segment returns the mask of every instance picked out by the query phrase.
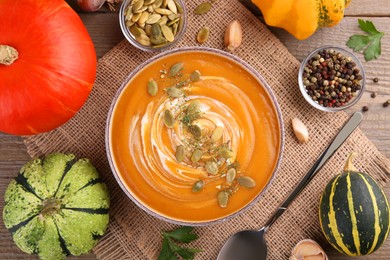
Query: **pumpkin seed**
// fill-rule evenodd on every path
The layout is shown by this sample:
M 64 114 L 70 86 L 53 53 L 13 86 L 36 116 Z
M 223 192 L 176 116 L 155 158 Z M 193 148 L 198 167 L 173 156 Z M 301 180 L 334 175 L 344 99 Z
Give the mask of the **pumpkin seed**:
M 183 9 L 181 5 L 175 0 L 174 1 L 174 2 L 176 5 L 178 13 L 182 14 L 183 13 Z
M 200 72 L 197 70 L 196 70 L 192 72 L 190 76 L 190 80 L 193 82 L 199 81 L 201 76 Z
M 196 162 L 197 162 L 201 159 L 202 155 L 202 151 L 199 149 L 195 149 L 192 154 L 191 157 L 191 161 L 195 163 Z
M 203 180 L 198 180 L 200 181 L 195 182 L 192 187 L 192 191 L 195 192 L 199 192 L 203 189 L 205 184 Z
M 209 2 L 205 2 L 200 4 L 195 8 L 195 14 L 200 15 L 207 13 L 211 8 L 212 6 Z
M 138 24 L 145 24 L 147 19 L 148 19 L 149 15 L 149 13 L 145 11 L 146 12 L 142 12 L 141 16 L 138 21 Z
M 174 36 L 171 29 L 166 25 L 162 25 L 161 28 L 162 33 L 167 41 L 172 42 L 174 40 Z M 167 18 L 166 16 L 163 17 Z
M 216 142 L 221 139 L 221 138 L 223 134 L 223 128 L 219 126 L 217 126 L 213 131 L 211 137 L 211 141 L 215 143 Z
M 180 146 L 177 146 L 175 154 L 176 159 L 178 163 L 181 163 L 184 159 L 185 149 L 183 145 L 178 145 Z
M 142 7 L 133 13 L 141 13 L 147 10 L 149 8 L 146 6 L 144 6 Z
M 135 25 L 132 25 L 129 29 L 130 33 L 136 38 L 140 37 L 142 33 L 140 29 L 137 25 L 133 24 Z
M 176 36 L 178 29 L 178 23 L 176 23 L 172 25 L 172 30 L 174 35 Z
M 182 97 L 184 93 L 183 92 L 183 91 L 175 87 L 170 87 L 166 89 L 167 94 L 172 98 L 177 98 Z
M 136 13 L 138 10 L 142 8 L 144 4 L 144 0 L 138 0 L 135 2 L 133 2 L 133 6 L 132 9 L 133 13 Z
M 202 134 L 202 128 L 201 130 L 200 126 L 196 125 L 190 125 L 188 129 L 189 129 L 189 131 L 194 137 L 198 139 L 201 138 Z
M 198 43 L 202 44 L 206 42 L 208 40 L 209 34 L 210 31 L 208 27 L 202 27 L 199 31 L 197 35 L 197 39 L 196 37 Z
M 167 21 L 167 26 L 171 26 L 179 21 L 180 18 L 179 17 L 175 19 L 168 22 Z
M 155 45 L 163 45 L 167 43 L 167 40 L 163 37 L 160 36 L 156 37 L 152 36 L 150 39 L 152 44 Z
M 126 27 L 128 27 L 128 28 L 132 26 L 133 24 L 134 26 L 134 22 L 130 20 L 128 21 L 126 21 Z
M 161 25 L 166 25 L 168 20 L 167 16 L 162 16 L 160 20 L 157 22 Z
M 237 178 L 238 183 L 239 185 L 244 187 L 247 188 L 252 188 L 256 186 L 256 183 L 253 178 L 252 178 L 248 176 L 241 176 Z
M 168 1 L 169 0 L 163 0 L 162 3 L 162 7 L 165 7 L 163 8 L 167 7 Z
M 149 15 L 146 21 L 145 20 L 146 24 L 154 24 L 158 22 L 161 18 L 161 15 L 159 14 L 151 14 L 153 15 Z
M 180 17 L 177 16 L 177 14 L 173 14 L 175 13 L 168 15 L 168 19 L 171 21 L 176 19 Z
M 158 87 L 157 82 L 153 79 L 149 79 L 148 84 L 148 92 L 151 96 L 155 96 L 156 95 L 158 91 Z
M 148 10 L 149 13 L 154 13 L 154 9 L 153 5 L 149 5 L 147 10 Z
M 141 13 L 134 13 L 131 19 L 133 22 L 137 22 L 141 16 Z
M 180 17 L 180 19 L 178 23 L 178 27 L 177 31 L 181 31 L 183 29 L 183 25 L 184 25 L 182 17 Z
M 141 34 L 141 36 L 137 37 L 136 38 L 137 41 L 141 44 L 145 46 L 150 46 L 151 44 L 150 39 L 147 35 Z
M 213 162 L 206 162 L 205 166 L 206 172 L 210 174 L 215 175 L 218 173 L 218 167 L 217 163 Z
M 144 0 L 144 5 L 150 5 L 154 3 L 156 1 L 154 0 Z
M 236 176 L 236 170 L 234 168 L 230 168 L 227 172 L 226 175 L 226 179 L 227 183 L 231 184 L 234 180 Z
M 186 114 L 188 115 L 192 115 L 198 113 L 200 111 L 200 107 L 201 105 L 200 101 L 196 100 L 193 100 L 188 106 L 186 110 Z
M 217 192 L 217 197 L 218 203 L 220 207 L 225 208 L 227 206 L 229 198 L 229 192 L 225 190 L 224 190 Z
M 144 29 L 147 35 L 147 36 L 151 37 L 151 27 L 153 27 L 149 24 L 145 25 L 145 28 Z
M 233 152 L 231 150 L 226 147 L 222 147 L 218 152 L 220 156 L 226 159 L 228 159 L 232 157 L 233 157 Z
M 167 9 L 161 8 L 156 8 L 154 11 L 159 14 L 164 15 L 168 15 L 172 14 L 172 11 Z
M 167 109 L 167 110 L 164 111 L 164 124 L 165 124 L 167 128 L 173 128 L 174 126 L 175 120 L 173 115 L 171 111 Z
M 180 62 L 178 63 L 177 63 L 173 65 L 172 66 L 169 71 L 169 75 L 170 77 L 174 77 L 177 76 L 180 71 L 183 70 L 184 66 L 184 64 Z
M 162 4 L 163 0 L 155 0 L 155 3 L 154 1 L 153 5 L 154 10 L 155 8 L 159 8 Z
M 131 19 L 133 15 L 132 8 L 128 7 L 126 11 L 125 17 L 125 21 L 131 20 Z
M 159 24 L 158 23 L 154 23 L 151 28 L 151 34 L 152 36 L 157 38 L 158 37 L 162 37 L 161 30 L 161 28 Z
M 172 0 L 168 0 L 167 6 L 169 10 L 170 10 L 175 14 L 177 14 L 177 7 L 174 1 Z

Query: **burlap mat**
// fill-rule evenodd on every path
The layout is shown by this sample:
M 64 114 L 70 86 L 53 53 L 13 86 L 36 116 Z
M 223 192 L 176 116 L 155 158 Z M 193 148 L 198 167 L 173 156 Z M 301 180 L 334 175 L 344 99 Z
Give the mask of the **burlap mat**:
M 193 10 L 202 0 L 192 0 L 186 2 L 189 15 L 187 32 L 178 46 L 196 46 L 195 35 L 201 26 L 210 26 L 211 34 L 206 46 L 222 49 L 224 31 L 227 23 L 234 19 L 238 19 L 242 23 L 244 34 L 243 44 L 235 53 L 260 72 L 275 92 L 282 110 L 285 124 L 285 147 L 282 164 L 271 187 L 257 204 L 239 216 L 224 223 L 208 227 L 198 227 L 194 230 L 201 237 L 190 245 L 204 250 L 195 259 L 215 259 L 224 242 L 235 232 L 244 229 L 256 229 L 262 226 L 277 207 L 292 190 L 348 118 L 344 112 L 334 113 L 319 112 L 310 107 L 301 96 L 297 83 L 297 75 L 299 63 L 267 28 L 252 15 L 242 4 L 235 0 L 217 1 L 209 13 L 202 16 L 193 16 Z M 29 154 L 33 157 L 56 151 L 71 152 L 80 157 L 89 157 L 97 167 L 110 190 L 112 201 L 110 226 L 107 233 L 93 251 L 100 259 L 156 259 L 161 247 L 161 230 L 170 230 L 176 227 L 150 216 L 141 210 L 126 197 L 112 176 L 106 156 L 105 147 L 105 129 L 107 112 L 114 94 L 129 73 L 139 64 L 155 54 L 142 52 L 124 41 L 99 60 L 96 83 L 88 101 L 77 115 L 65 125 L 49 133 L 29 137 L 25 139 Z M 373 145 L 360 130 L 356 130 L 276 223 L 272 227 L 267 234 L 269 249 L 269 259 L 287 259 L 294 244 L 304 238 L 312 238 L 325 245 L 325 241 L 320 232 L 317 213 L 320 195 L 328 180 L 341 171 L 347 155 L 351 150 L 356 151 L 361 155 L 355 160 L 358 168 L 370 174 L 383 185 L 389 180 L 385 173 L 390 173 L 390 163 Z M 310 141 L 306 144 L 298 144 L 292 132 L 291 119 L 297 116 L 308 126 L 310 133 Z

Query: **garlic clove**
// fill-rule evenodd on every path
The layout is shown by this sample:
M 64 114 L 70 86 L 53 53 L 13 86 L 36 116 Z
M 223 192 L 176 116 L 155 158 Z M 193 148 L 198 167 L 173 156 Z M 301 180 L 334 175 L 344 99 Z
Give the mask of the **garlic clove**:
M 106 1 L 107 0 L 77 0 L 77 3 L 79 7 L 83 10 L 87 12 L 94 12 L 100 9 L 102 6 Z
M 305 143 L 308 141 L 309 137 L 308 129 L 307 128 L 298 117 L 292 119 L 292 125 L 294 133 L 297 138 L 299 142 Z
M 228 24 L 226 29 L 224 39 L 224 43 L 228 50 L 231 51 L 235 50 L 237 48 L 241 45 L 242 41 L 242 30 L 241 25 L 238 20 L 234 20 Z
M 294 247 L 292 251 L 292 255 L 289 260 L 328 260 L 327 256 L 319 244 L 314 241 L 310 239 L 306 239 L 299 242 L 298 242 L 296 246 Z

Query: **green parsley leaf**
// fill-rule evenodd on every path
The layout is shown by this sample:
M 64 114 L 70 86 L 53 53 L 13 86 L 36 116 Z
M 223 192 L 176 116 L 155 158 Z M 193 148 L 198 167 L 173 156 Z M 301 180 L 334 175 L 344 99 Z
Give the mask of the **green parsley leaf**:
M 179 228 L 173 231 L 168 233 L 164 233 L 165 235 L 170 237 L 180 242 L 184 243 L 188 243 L 197 239 L 198 237 L 198 235 L 190 232 L 193 230 L 193 227 L 181 227 L 183 228 Z
M 199 235 L 192 233 L 193 227 L 182 227 L 170 232 L 162 232 L 163 237 L 162 248 L 158 260 L 178 260 L 177 255 L 179 255 L 182 259 L 187 260 L 193 260 L 196 253 L 202 250 L 183 247 L 176 244 L 175 241 L 183 243 L 188 243 L 197 239 Z
M 360 28 L 369 35 L 354 35 L 350 37 L 346 44 L 347 46 L 351 48 L 355 51 L 360 51 L 364 49 L 363 53 L 366 61 L 371 61 L 369 60 L 377 59 L 381 53 L 381 39 L 384 35 L 384 33 L 378 31 L 372 21 L 359 19 L 358 21 Z
M 160 254 L 158 258 L 158 260 L 177 260 L 177 258 L 170 246 L 168 238 L 164 237 L 162 245 L 162 248 Z

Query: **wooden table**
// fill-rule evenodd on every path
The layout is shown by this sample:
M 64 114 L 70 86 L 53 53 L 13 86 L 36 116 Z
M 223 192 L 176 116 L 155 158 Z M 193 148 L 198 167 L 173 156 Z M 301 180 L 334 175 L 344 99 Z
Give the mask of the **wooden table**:
M 390 52 L 390 0 L 379 0 L 374 2 L 370 0 L 353 0 L 351 4 L 346 11 L 346 16 L 339 25 L 333 28 L 322 29 L 305 41 L 299 41 L 280 29 L 271 29 L 297 59 L 302 60 L 304 56 L 317 47 L 328 44 L 336 44 L 344 46 L 350 35 L 361 32 L 357 23 L 358 18 L 372 20 L 379 30 L 385 32 L 382 42 L 382 54 L 378 60 L 367 62 L 359 55 L 366 70 L 367 82 L 367 88 L 361 100 L 353 107 L 346 112 L 351 113 L 358 110 L 367 105 L 369 108 L 360 127 L 367 136 L 386 157 L 390 159 L 390 107 L 385 108 L 381 105 L 390 98 Z M 109 12 L 108 8 L 104 8 L 98 13 L 82 13 L 72 1 L 68 1 L 79 13 L 92 38 L 95 45 L 97 57 L 101 57 L 124 38 L 120 30 L 117 13 Z M 0 133 L 0 183 L 4 185 L 9 183 L 12 178 L 16 176 L 22 165 L 30 159 L 22 139 L 23 138 Z M 1 217 L 0 226 L 0 259 L 27 259 L 28 255 L 21 252 L 14 244 L 10 234 L 5 228 Z M 379 250 L 370 256 L 358 259 L 390 259 L 390 238 Z M 330 259 L 340 260 L 348 258 L 330 248 L 325 248 Z M 90 254 L 80 258 L 85 259 L 95 259 L 94 255 Z M 386 185 L 385 191 L 390 199 L 390 185 Z M 4 194 L 0 194 L 1 205 L 0 209 L 2 213 Z M 377 94 L 376 98 L 369 97 L 373 91 Z M 378 83 L 372 82 L 375 77 L 379 79 Z

